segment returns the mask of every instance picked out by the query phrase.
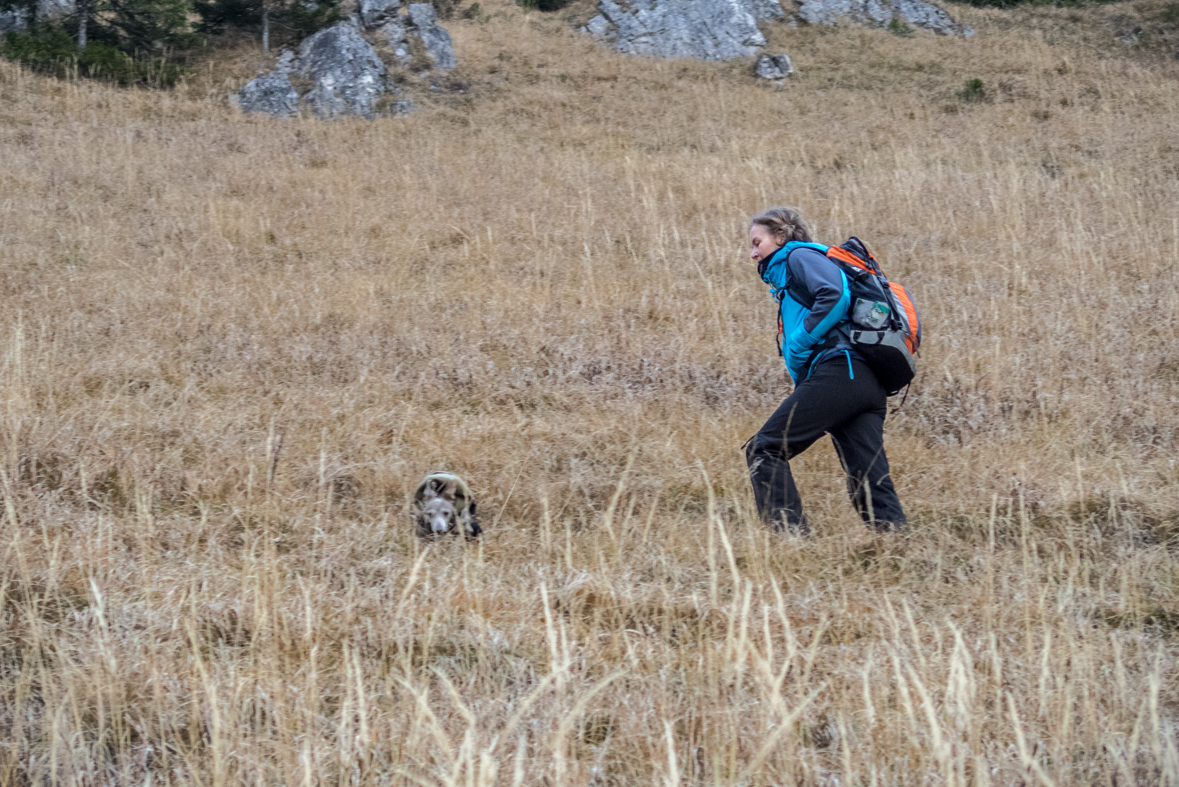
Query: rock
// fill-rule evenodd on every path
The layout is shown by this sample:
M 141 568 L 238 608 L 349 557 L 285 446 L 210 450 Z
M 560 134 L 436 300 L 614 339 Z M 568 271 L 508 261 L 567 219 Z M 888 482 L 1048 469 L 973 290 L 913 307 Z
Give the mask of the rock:
M 353 23 L 345 21 L 317 33 L 303 41 L 299 55 L 299 73 L 313 81 L 312 90 L 303 99 L 320 118 L 330 118 L 342 115 L 357 115 L 372 119 L 377 98 L 386 92 L 387 69 L 370 44 L 361 37 L 359 30 Z
M 958 23 L 942 8 L 922 0 L 892 0 L 891 4 L 895 14 L 894 18 L 899 17 L 914 27 L 930 30 L 940 35 L 948 35 L 964 37 L 971 37 L 974 33 L 973 28 Z
M 13 8 L 5 10 L 0 10 L 0 36 L 10 32 L 17 33 L 24 32 L 28 26 L 28 22 L 25 11 L 19 8 Z
M 599 14 L 591 19 L 585 26 L 581 28 L 581 32 L 590 34 L 598 38 L 608 38 L 612 29 L 612 25 L 604 15 Z
M 399 16 L 394 16 L 381 27 L 380 35 L 386 39 L 388 47 L 393 53 L 398 63 L 405 67 L 411 60 L 411 55 L 408 37 L 408 32 L 404 20 Z
M 397 62 L 404 66 L 409 65 L 412 59 L 409 37 L 412 35 L 420 41 L 433 65 L 440 70 L 448 71 L 456 67 L 457 59 L 454 52 L 452 39 L 447 31 L 437 23 L 437 16 L 432 4 L 410 4 L 407 16 L 396 13 L 388 14 L 378 33 L 386 40 Z
M 754 16 L 757 21 L 774 21 L 781 20 L 786 18 L 786 14 L 781 5 L 780 0 L 752 0 L 752 9 Z
M 1136 46 L 1140 43 L 1142 32 L 1142 28 L 1137 26 L 1130 29 L 1122 30 L 1116 35 L 1116 39 L 1122 44 L 1128 47 Z
M 730 60 L 754 55 L 766 42 L 758 28 L 750 0 L 604 0 L 600 0 L 598 9 L 601 13 L 586 25 L 587 32 L 607 41 L 619 52 L 665 58 L 689 57 L 708 60 Z
M 775 55 L 762 55 L 756 63 L 755 72 L 758 77 L 769 80 L 781 81 L 794 72 L 791 60 L 787 54 L 779 54 Z
M 238 95 L 238 106 L 244 113 L 262 113 L 281 118 L 291 118 L 298 114 L 298 96 L 286 72 L 279 70 L 259 77 L 246 84 Z
M 36 17 L 38 21 L 48 21 L 60 19 L 76 14 L 76 5 L 75 0 L 37 0 L 36 7 Z
M 346 116 L 359 116 L 371 119 L 377 114 L 378 101 L 384 94 L 401 92 L 390 84 L 388 70 L 376 51 L 360 33 L 360 19 L 353 18 L 316 33 L 302 42 L 298 57 L 288 49 L 283 51 L 273 71 L 248 83 L 232 100 L 243 112 L 262 113 L 283 118 L 298 116 L 300 104 L 324 119 Z M 379 34 L 387 39 L 396 59 L 406 66 L 411 60 L 408 36 L 420 37 L 427 53 L 440 70 L 455 68 L 456 60 L 449 34 L 437 24 L 433 6 L 414 4 L 404 14 L 397 0 L 388 0 L 382 11 L 375 6 L 383 0 L 364 0 L 362 11 L 372 23 L 380 21 Z M 400 100 L 380 112 L 384 115 L 406 114 L 414 109 L 412 101 Z
M 408 9 L 410 31 L 420 39 L 435 67 L 443 71 L 448 71 L 456 67 L 457 62 L 451 37 L 446 30 L 437 24 L 437 15 L 433 6 L 427 3 L 413 3 Z
M 380 27 L 390 20 L 396 18 L 400 4 L 399 0 L 360 0 L 359 9 L 361 22 L 365 29 L 374 29 Z
M 276 66 L 276 71 L 288 75 L 295 71 L 296 67 L 296 57 L 293 51 L 284 48 L 277 61 Z
M 915 27 L 930 30 L 938 35 L 971 36 L 975 32 L 968 26 L 959 24 L 944 10 L 923 0 L 795 0 L 798 20 L 815 25 L 834 25 L 839 20 L 876 27 L 886 26 L 894 21 Z
M 75 0 L 37 0 L 33 4 L 22 3 L 10 5 L 0 9 L 0 35 L 11 32 L 18 33 L 27 31 L 30 25 L 35 22 L 53 21 L 72 16 L 76 13 L 76 5 Z

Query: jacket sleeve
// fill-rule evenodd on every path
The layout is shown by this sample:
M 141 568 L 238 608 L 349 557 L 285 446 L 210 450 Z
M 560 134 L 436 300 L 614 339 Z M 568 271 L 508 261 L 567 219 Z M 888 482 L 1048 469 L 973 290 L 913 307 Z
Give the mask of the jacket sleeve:
M 846 277 L 836 264 L 823 255 L 811 249 L 804 248 L 792 253 L 788 261 L 789 273 L 792 283 L 791 290 L 800 290 L 808 294 L 812 301 L 809 313 L 786 340 L 785 354 L 787 365 L 793 379 L 797 382 L 813 347 L 824 340 L 828 332 L 846 318 L 850 305 L 850 291 Z

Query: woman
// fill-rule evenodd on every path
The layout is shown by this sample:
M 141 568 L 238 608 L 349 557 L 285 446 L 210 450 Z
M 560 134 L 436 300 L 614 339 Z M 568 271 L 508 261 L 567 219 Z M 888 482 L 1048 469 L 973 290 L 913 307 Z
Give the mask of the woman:
M 788 463 L 826 433 L 831 435 L 847 478 L 848 490 L 855 508 L 868 526 L 884 532 L 906 528 L 906 519 L 892 483 L 882 442 L 887 395 L 870 368 L 855 351 L 846 330 L 850 296 L 845 275 L 825 254 L 827 247 L 814 243 L 798 211 L 780 207 L 767 210 L 750 219 L 751 257 L 779 305 L 779 347 L 796 388 L 746 446 L 746 456 L 759 516 L 772 527 L 804 535 L 810 531 Z

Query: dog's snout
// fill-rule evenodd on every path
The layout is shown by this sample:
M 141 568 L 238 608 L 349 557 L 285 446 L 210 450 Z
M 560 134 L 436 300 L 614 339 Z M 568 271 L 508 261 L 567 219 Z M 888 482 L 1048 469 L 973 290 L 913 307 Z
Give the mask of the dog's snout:
M 435 533 L 444 533 L 448 531 L 449 528 L 448 517 L 439 516 L 434 518 L 431 523 L 432 531 Z

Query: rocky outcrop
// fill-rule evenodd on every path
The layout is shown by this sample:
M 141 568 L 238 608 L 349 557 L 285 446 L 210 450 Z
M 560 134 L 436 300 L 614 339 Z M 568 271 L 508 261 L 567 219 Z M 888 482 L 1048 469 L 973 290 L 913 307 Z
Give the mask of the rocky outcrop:
M 972 28 L 958 23 L 944 10 L 923 0 L 794 0 L 797 9 L 796 17 L 799 21 L 816 25 L 833 25 L 840 21 L 879 27 L 887 26 L 892 23 L 929 30 L 939 35 L 970 37 L 974 32 Z
M 290 81 L 288 74 L 280 70 L 259 77 L 246 84 L 239 93 L 237 102 L 240 109 L 247 113 L 260 113 L 282 118 L 294 117 L 298 112 L 298 95 Z
M 400 4 L 399 0 L 360 0 L 359 11 L 362 25 L 367 29 L 374 29 L 397 17 Z
M 235 96 L 235 102 L 243 112 L 268 114 L 275 117 L 288 118 L 297 116 L 301 104 L 323 119 L 353 116 L 372 118 L 377 114 L 377 101 L 389 91 L 388 70 L 373 47 L 365 40 L 354 22 L 345 21 L 314 34 L 302 42 L 298 57 L 289 51 L 284 51 L 274 70 L 251 81 Z M 292 80 L 293 75 L 304 88 L 301 97 Z
M 0 36 L 10 32 L 19 33 L 25 31 L 28 25 L 26 14 L 22 9 L 15 9 L 0 10 Z
M 959 24 L 944 10 L 923 0 L 788 0 L 784 9 L 782 0 L 599 0 L 598 14 L 582 29 L 624 53 L 667 58 L 688 57 L 711 60 L 728 60 L 755 55 L 766 43 L 756 23 L 788 20 L 793 24 L 833 25 L 839 22 L 882 27 L 895 23 L 904 29 L 917 28 L 929 30 L 939 35 L 970 36 L 974 31 L 968 26 Z
M 381 101 L 386 94 L 401 92 L 391 84 L 385 63 L 362 33 L 358 21 L 390 47 L 394 61 L 406 66 L 411 64 L 410 38 L 417 38 L 434 67 L 443 71 L 453 69 L 457 63 L 449 33 L 439 25 L 433 7 L 427 4 L 412 4 L 404 9 L 398 0 L 360 0 L 358 18 L 341 22 L 303 40 L 297 58 L 293 52 L 285 51 L 277 62 L 275 70 L 251 81 L 232 99 L 243 112 L 262 113 L 281 118 L 296 117 L 302 106 L 324 119 L 351 116 L 374 118 L 377 114 L 398 115 L 413 111 L 415 104 L 407 99 Z
M 600 14 L 587 23 L 586 30 L 622 53 L 668 58 L 688 57 L 709 60 L 730 60 L 754 55 L 766 42 L 758 27 L 750 0 L 605 0 L 601 0 L 598 7 Z
M 794 72 L 792 63 L 788 55 L 784 54 L 762 55 L 755 64 L 755 73 L 759 78 L 775 81 L 781 81 Z
M 437 15 L 433 5 L 426 3 L 414 3 L 408 7 L 408 26 L 411 33 L 419 38 L 435 68 L 444 71 L 452 70 L 457 64 L 451 37 L 447 31 L 437 24 Z
M 751 5 L 754 16 L 757 21 L 775 21 L 785 19 L 787 15 L 783 9 L 780 0 L 751 0 Z
M 447 72 L 458 66 L 451 37 L 443 27 L 437 24 L 437 14 L 432 5 L 424 3 L 410 4 L 402 15 L 399 0 L 362 0 L 360 5 L 361 19 L 366 29 L 375 31 L 391 50 L 397 62 L 404 66 L 411 63 L 411 36 L 418 40 L 434 68 Z
M 0 35 L 10 32 L 20 33 L 26 31 L 34 20 L 39 22 L 59 20 L 72 15 L 76 12 L 76 0 L 38 0 L 30 8 L 22 4 L 0 9 Z
M 371 45 L 361 36 L 358 28 L 350 22 L 344 21 L 310 36 L 301 43 L 297 64 L 298 74 L 312 81 L 312 89 L 303 99 L 315 114 L 322 118 L 356 115 L 372 119 L 374 113 L 376 100 L 386 92 L 387 68 Z
M 409 39 L 409 32 L 403 16 L 395 15 L 383 23 L 377 34 L 382 37 L 398 63 L 403 66 L 408 66 L 412 58 Z
M 75 14 L 77 9 L 75 0 L 38 0 L 36 4 L 36 16 L 39 21 L 50 21 L 64 18 Z

